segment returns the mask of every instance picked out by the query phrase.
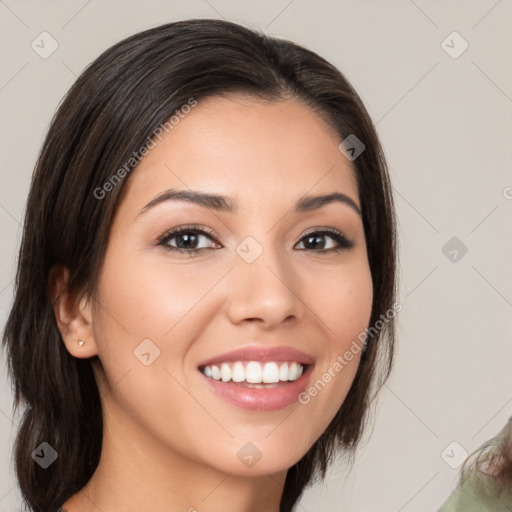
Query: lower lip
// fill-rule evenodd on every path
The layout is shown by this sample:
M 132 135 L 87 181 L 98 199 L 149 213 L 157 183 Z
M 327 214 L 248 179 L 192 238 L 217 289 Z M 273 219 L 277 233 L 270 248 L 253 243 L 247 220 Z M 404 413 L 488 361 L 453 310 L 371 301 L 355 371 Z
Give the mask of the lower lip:
M 240 408 L 257 411 L 273 411 L 282 409 L 295 403 L 298 399 L 298 395 L 305 390 L 309 381 L 313 365 L 309 365 L 304 373 L 297 380 L 284 383 L 272 388 L 250 388 L 243 385 L 230 382 L 226 383 L 207 377 L 201 371 L 201 374 L 207 382 L 211 389 L 222 398 Z

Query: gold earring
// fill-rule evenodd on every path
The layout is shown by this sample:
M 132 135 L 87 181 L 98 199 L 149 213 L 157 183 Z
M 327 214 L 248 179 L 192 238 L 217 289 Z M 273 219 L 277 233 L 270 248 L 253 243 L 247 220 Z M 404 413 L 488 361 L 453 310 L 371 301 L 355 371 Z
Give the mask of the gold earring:
M 83 340 L 78 340 L 78 346 L 81 347 L 84 345 L 85 341 Z

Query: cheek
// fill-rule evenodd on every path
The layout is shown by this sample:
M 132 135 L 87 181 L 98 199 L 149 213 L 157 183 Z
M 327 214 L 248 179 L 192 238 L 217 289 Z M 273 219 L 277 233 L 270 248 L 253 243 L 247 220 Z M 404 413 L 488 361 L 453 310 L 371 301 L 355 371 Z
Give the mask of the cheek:
M 321 357 L 314 370 L 313 378 L 300 401 L 304 406 L 304 412 L 318 418 L 313 430 L 311 439 L 316 440 L 334 417 L 344 401 L 351 387 L 359 366 L 363 337 L 370 320 L 373 297 L 373 287 L 370 269 L 365 259 L 361 258 L 348 265 L 337 267 L 328 278 L 324 274 L 323 286 L 309 292 L 309 297 L 316 297 L 310 308 L 318 313 L 319 323 L 324 333 L 324 343 Z
M 122 407 L 111 415 L 117 418 L 131 418 L 129 424 L 140 425 L 162 443 L 170 444 L 170 438 L 175 448 L 192 445 L 200 437 L 200 432 L 196 432 L 191 424 L 197 416 L 203 421 L 204 412 L 188 391 L 190 384 L 187 380 L 188 374 L 183 371 L 188 351 L 200 335 L 209 320 L 209 315 L 204 313 L 204 306 L 210 304 L 205 296 L 223 276 L 225 269 L 211 268 L 211 272 L 200 274 L 193 270 L 193 265 L 173 265 L 160 258 L 142 266 L 143 258 L 137 260 L 134 248 L 128 257 L 128 251 L 111 251 L 106 256 L 100 279 L 98 307 L 94 319 L 94 328 L 99 350 L 102 370 L 99 379 L 109 400 L 105 400 L 106 408 Z M 107 382 L 102 381 L 103 371 Z
M 109 325 L 108 330 L 114 335 L 112 339 L 118 339 L 120 333 L 123 339 L 122 344 L 126 345 L 129 337 L 131 350 L 144 339 L 149 338 L 163 350 L 177 353 L 184 348 L 186 338 L 192 337 L 191 326 L 197 324 L 191 321 L 201 309 L 201 301 L 210 288 L 222 277 L 222 273 L 217 273 L 213 267 L 209 273 L 198 273 L 192 265 L 180 265 L 167 263 L 164 258 L 141 258 L 137 259 L 135 255 L 123 257 L 113 253 L 106 258 L 102 274 L 101 300 L 104 311 L 101 316 Z M 188 330 L 188 337 L 183 336 L 184 330 Z
M 308 295 L 315 298 L 315 310 L 322 321 L 322 326 L 329 341 L 331 356 L 335 357 L 339 351 L 345 350 L 346 345 L 350 346 L 352 340 L 357 338 L 367 327 L 370 319 L 373 299 L 373 284 L 370 269 L 365 259 L 360 259 L 349 265 L 343 265 L 323 277 L 322 286 L 312 287 Z

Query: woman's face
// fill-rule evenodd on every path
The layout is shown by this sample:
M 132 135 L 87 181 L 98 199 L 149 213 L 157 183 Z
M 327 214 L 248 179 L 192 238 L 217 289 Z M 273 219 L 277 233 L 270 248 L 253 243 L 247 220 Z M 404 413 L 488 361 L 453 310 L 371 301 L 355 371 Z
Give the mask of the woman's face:
M 102 365 L 95 361 L 95 372 L 103 394 L 106 428 L 149 453 L 170 455 L 238 475 L 259 475 L 281 471 L 296 463 L 322 434 L 345 399 L 359 366 L 360 352 L 354 350 L 351 362 L 338 363 L 369 324 L 372 302 L 372 285 L 353 164 L 338 149 L 339 142 L 324 123 L 308 106 L 298 101 L 260 102 L 253 99 L 215 98 L 200 101 L 153 147 L 127 179 L 114 218 L 93 309 L 91 338 Z M 227 199 L 201 202 L 173 198 L 146 205 L 169 190 L 218 195 Z M 303 197 L 336 194 L 343 200 L 308 202 L 309 207 L 295 207 Z M 180 235 L 165 234 L 178 227 L 186 228 Z M 338 239 L 339 231 L 349 242 Z

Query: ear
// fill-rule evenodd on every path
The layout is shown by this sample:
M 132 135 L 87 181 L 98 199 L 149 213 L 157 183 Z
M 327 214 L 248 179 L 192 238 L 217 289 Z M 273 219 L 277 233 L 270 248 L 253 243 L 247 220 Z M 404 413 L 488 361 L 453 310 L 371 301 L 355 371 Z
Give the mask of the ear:
M 70 274 L 67 267 L 59 266 L 53 266 L 49 274 L 48 287 L 56 322 L 68 352 L 73 356 L 79 358 L 89 358 L 98 354 L 97 345 L 94 337 L 92 309 L 92 301 L 87 297 L 80 296 L 77 292 L 70 292 L 69 287 Z M 81 340 L 85 341 L 81 346 L 77 343 Z

